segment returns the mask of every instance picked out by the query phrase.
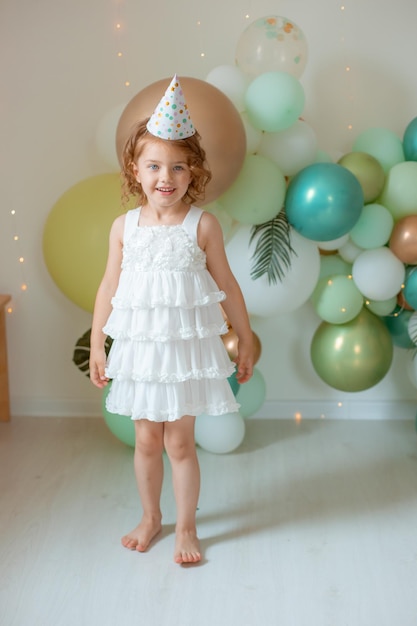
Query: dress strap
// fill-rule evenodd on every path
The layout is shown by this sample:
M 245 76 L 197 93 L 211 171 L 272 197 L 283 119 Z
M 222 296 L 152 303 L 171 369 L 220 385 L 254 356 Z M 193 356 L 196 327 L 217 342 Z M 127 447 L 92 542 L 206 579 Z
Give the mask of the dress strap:
M 123 241 L 127 241 L 129 239 L 138 225 L 141 206 L 137 208 L 130 210 L 126 213 L 124 229 Z
M 182 224 L 183 227 L 187 233 L 191 238 L 195 242 L 197 242 L 197 231 L 200 218 L 204 211 L 200 208 L 195 206 L 191 206 Z

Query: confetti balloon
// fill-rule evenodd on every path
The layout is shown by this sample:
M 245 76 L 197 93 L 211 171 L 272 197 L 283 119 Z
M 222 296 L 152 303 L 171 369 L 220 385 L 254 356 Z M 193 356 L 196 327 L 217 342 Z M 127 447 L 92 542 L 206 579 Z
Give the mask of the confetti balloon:
M 242 34 L 238 42 L 236 52 L 236 65 L 251 78 L 270 71 L 283 71 L 298 78 L 302 75 L 307 61 L 307 42 L 301 29 L 293 21 L 281 16 L 268 16 L 259 19 L 250 24 Z

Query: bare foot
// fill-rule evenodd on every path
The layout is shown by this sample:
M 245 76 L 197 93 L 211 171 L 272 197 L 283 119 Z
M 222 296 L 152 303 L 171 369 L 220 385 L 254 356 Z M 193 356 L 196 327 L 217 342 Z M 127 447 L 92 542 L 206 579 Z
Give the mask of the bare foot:
M 139 552 L 145 552 L 151 542 L 162 529 L 161 522 L 154 520 L 147 520 L 143 518 L 137 527 L 123 537 L 121 541 L 123 546 L 131 550 L 135 550 Z
M 201 560 L 200 543 L 195 531 L 177 531 L 174 557 L 174 561 L 179 564 L 190 563 L 196 563 Z

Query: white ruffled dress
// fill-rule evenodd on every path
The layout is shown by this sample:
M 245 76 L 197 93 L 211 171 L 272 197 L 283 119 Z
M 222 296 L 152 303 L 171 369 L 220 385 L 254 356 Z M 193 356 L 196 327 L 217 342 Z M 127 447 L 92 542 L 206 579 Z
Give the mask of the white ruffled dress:
M 239 409 L 227 378 L 233 374 L 235 367 L 228 355 L 220 336 L 228 331 L 219 304 L 225 297 L 206 268 L 206 253 L 197 245 L 197 228 L 203 210 L 191 206 L 182 224 L 171 226 L 139 226 L 140 208 L 126 212 L 122 267 L 118 288 L 112 300 L 113 309 L 103 331 L 114 340 L 107 360 L 106 375 L 113 381 L 106 399 L 106 407 L 109 412 L 158 422 L 179 420 L 183 415 L 218 415 L 235 411 Z

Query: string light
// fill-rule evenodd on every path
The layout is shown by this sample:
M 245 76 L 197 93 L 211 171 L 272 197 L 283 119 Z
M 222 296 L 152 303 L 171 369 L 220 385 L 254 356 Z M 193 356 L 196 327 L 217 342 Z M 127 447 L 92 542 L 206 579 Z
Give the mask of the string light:
M 25 267 L 26 257 L 22 254 L 21 245 L 21 238 L 19 234 L 20 231 L 18 223 L 18 215 L 16 209 L 11 209 L 10 212 L 12 223 L 11 228 L 12 236 L 12 240 L 15 246 L 18 246 L 17 253 L 15 257 L 19 265 L 20 270 L 20 291 L 24 293 L 28 290 L 28 284 L 25 275 Z M 7 314 L 12 314 L 14 311 L 14 307 L 13 302 L 6 308 Z
M 348 103 L 347 117 L 352 118 L 346 120 L 345 125 L 346 129 L 350 132 L 353 130 L 354 126 L 352 119 L 353 117 L 355 100 L 353 94 L 353 88 L 354 72 L 351 63 L 344 63 L 344 70 L 346 78 L 345 90 L 347 105 Z M 340 12 L 342 23 L 340 41 L 346 58 L 347 54 L 346 49 L 346 38 L 345 34 L 346 28 L 346 20 L 348 17 L 348 12 L 346 3 L 340 5 Z
M 127 56 L 125 52 L 126 38 L 125 34 L 126 30 L 125 26 L 126 22 L 121 15 L 122 5 L 123 4 L 122 0 L 115 0 L 115 17 L 114 26 L 116 47 L 115 48 L 115 52 L 117 59 L 123 63 L 123 67 L 122 74 L 124 74 L 125 78 L 123 82 L 124 87 L 128 88 L 131 86 L 131 82 L 127 75 L 128 75 L 126 60 Z
M 202 39 L 201 30 L 202 21 L 198 19 L 196 23 L 198 30 L 198 38 L 199 42 L 200 54 L 199 53 L 200 58 L 205 58 L 205 52 L 201 49 L 203 49 Z

